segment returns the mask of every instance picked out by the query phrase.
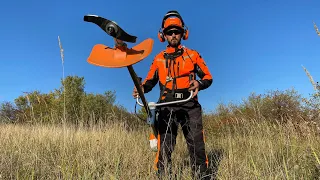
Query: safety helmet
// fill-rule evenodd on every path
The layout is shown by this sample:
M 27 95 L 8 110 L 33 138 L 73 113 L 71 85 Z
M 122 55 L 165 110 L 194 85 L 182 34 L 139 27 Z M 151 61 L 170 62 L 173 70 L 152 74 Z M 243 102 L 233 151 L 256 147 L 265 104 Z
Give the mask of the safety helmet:
M 183 35 L 182 36 L 183 40 L 187 40 L 188 39 L 188 35 L 189 33 L 188 29 L 185 25 L 183 20 L 181 16 L 177 11 L 173 10 L 172 11 L 168 11 L 165 15 L 162 21 L 162 25 L 158 33 L 158 37 L 160 41 L 160 42 L 164 42 L 165 40 L 164 36 L 164 32 L 170 27 L 175 27 L 180 29 L 183 31 Z
M 164 24 L 162 28 L 163 28 L 163 32 L 164 31 L 168 28 L 171 27 L 175 27 L 179 28 L 183 30 L 183 25 L 181 19 L 177 17 L 168 17 L 164 22 Z

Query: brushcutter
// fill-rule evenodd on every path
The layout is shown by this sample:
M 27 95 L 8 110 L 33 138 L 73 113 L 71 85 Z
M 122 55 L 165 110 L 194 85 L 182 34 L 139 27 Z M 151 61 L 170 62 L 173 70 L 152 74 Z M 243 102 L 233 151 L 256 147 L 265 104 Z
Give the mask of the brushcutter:
M 97 25 L 105 32 L 112 37 L 113 37 L 115 45 L 113 48 L 102 44 L 98 44 L 94 45 L 88 58 L 87 57 L 87 62 L 94 65 L 109 68 L 118 68 L 127 67 L 127 68 L 142 101 L 142 104 L 145 109 L 147 113 L 149 118 L 153 118 L 143 92 L 139 84 L 139 80 L 134 70 L 132 65 L 137 63 L 141 61 L 147 57 L 151 53 L 153 46 L 154 41 L 150 38 L 146 39 L 135 46 L 131 48 L 128 48 L 126 42 L 132 43 L 136 43 L 137 37 L 129 34 L 125 31 L 114 21 L 101 17 L 97 15 L 89 15 L 91 14 L 83 16 L 83 21 L 93 23 Z M 156 128 L 152 124 L 151 126 L 154 134 L 157 134 Z

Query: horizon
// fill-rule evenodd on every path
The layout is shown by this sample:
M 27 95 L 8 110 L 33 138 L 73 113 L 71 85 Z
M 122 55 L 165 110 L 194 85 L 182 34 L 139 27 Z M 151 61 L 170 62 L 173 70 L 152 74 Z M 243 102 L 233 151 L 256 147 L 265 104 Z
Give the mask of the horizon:
M 131 47 L 147 38 L 152 38 L 154 42 L 152 53 L 144 60 L 133 66 L 138 76 L 145 78 L 155 55 L 165 48 L 166 44 L 158 41 L 157 34 L 162 18 L 167 11 L 175 9 L 181 14 L 190 31 L 189 39 L 181 43 L 187 47 L 197 50 L 205 60 L 213 77 L 213 83 L 208 89 L 199 92 L 199 100 L 205 111 L 213 111 L 219 103 L 239 102 L 254 92 L 260 94 L 265 93 L 269 90 L 285 90 L 293 88 L 300 94 L 307 98 L 314 90 L 302 66 L 308 70 L 315 81 L 319 81 L 320 73 L 318 69 L 320 65 L 320 38 L 314 29 L 313 21 L 320 27 L 320 2 L 315 0 L 306 2 L 296 1 L 268 2 L 236 1 L 220 2 L 214 1 L 196 4 L 182 1 L 170 7 L 157 5 L 155 8 L 143 0 L 140 4 L 130 1 L 121 1 L 126 5 L 120 10 L 111 7 L 117 7 L 117 2 L 92 1 L 89 6 L 86 1 L 79 1 L 75 4 L 61 1 L 45 2 L 36 0 L 27 2 L 21 1 L 6 1 L 1 8 L 3 14 L 5 26 L 0 29 L 1 48 L 2 52 L 0 102 L 7 101 L 11 102 L 25 91 L 33 91 L 38 90 L 42 93 L 47 93 L 59 87 L 62 76 L 62 69 L 58 37 L 59 35 L 64 50 L 65 76 L 74 75 L 85 77 L 85 92 L 92 93 L 102 93 L 109 90 L 116 92 L 116 104 L 122 105 L 130 112 L 134 111 L 135 99 L 131 96 L 134 85 L 126 68 L 104 68 L 92 65 L 87 62 L 87 58 L 93 46 L 100 43 L 109 46 L 113 46 L 113 39 L 95 25 L 83 21 L 83 15 L 94 14 L 115 21 L 127 32 L 138 37 L 135 44 L 127 43 Z M 159 92 L 159 88 L 157 84 L 152 91 L 146 95 L 147 101 L 157 101 Z M 134 7 L 146 10 L 130 13 Z M 191 9 L 203 9 L 191 15 Z

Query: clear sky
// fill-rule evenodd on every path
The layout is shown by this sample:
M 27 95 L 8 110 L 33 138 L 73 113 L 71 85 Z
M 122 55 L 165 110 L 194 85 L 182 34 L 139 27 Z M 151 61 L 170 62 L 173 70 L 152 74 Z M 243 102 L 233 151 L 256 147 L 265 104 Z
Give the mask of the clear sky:
M 167 45 L 158 41 L 157 34 L 160 27 L 162 18 L 168 10 L 179 10 L 190 30 L 189 40 L 182 42 L 185 46 L 197 50 L 206 61 L 214 78 L 212 86 L 199 94 L 200 102 L 205 110 L 212 110 L 220 102 L 237 102 L 246 97 L 252 92 L 260 93 L 276 89 L 283 90 L 293 87 L 302 94 L 306 96 L 314 91 L 301 65 L 307 68 L 315 80 L 320 81 L 320 38 L 316 33 L 313 26 L 313 20 L 320 26 L 320 0 L 255 0 L 193 1 L 189 0 L 177 1 L 134 1 L 124 0 L 118 1 L 93 0 L 89 1 L 79 0 L 75 1 L 58 0 L 52 1 L 30 0 L 4 0 L 0 7 L 1 20 L 0 37 L 1 42 L 0 47 L 1 56 L 0 67 L 0 101 L 12 101 L 24 91 L 40 90 L 43 94 L 59 87 L 62 76 L 62 69 L 57 36 L 60 36 L 64 50 L 65 60 L 65 75 L 74 75 L 83 76 L 86 82 L 85 91 L 90 92 L 101 93 L 107 90 L 115 90 L 118 104 L 125 106 L 129 111 L 133 110 L 135 102 L 132 96 L 133 83 L 126 68 L 118 69 L 110 69 L 94 66 L 86 62 L 93 45 L 100 43 L 113 47 L 113 40 L 97 26 L 83 21 L 83 16 L 87 14 L 95 14 L 115 21 L 129 33 L 138 36 L 138 43 L 147 38 L 155 39 L 152 54 L 134 67 L 138 75 L 145 78 L 154 56 Z M 157 101 L 159 90 L 157 85 L 153 91 L 145 95 L 149 101 Z

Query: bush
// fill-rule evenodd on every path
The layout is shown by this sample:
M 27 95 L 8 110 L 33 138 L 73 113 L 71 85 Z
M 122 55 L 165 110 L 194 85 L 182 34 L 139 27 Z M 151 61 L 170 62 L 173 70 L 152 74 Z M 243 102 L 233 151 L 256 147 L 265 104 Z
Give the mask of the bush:
M 61 82 L 62 86 L 49 93 L 42 93 L 39 91 L 35 91 L 27 93 L 16 98 L 13 103 L 6 102 L 1 104 L 0 118 L 2 122 L 28 123 L 29 124 L 61 124 L 65 123 L 71 125 L 89 127 L 96 125 L 105 125 L 109 123 L 121 123 L 128 129 L 138 128 L 145 125 L 143 122 L 130 113 L 124 108 L 118 105 L 115 105 L 116 96 L 114 91 L 106 91 L 102 94 L 86 93 L 84 90 L 85 82 L 83 77 L 73 76 L 68 76 Z
M 14 106 L 11 102 L 3 102 L 0 107 L 0 123 L 7 122 L 13 122 L 16 117 L 16 110 Z
M 312 128 L 318 128 L 318 132 L 320 129 L 319 118 L 314 115 L 319 113 L 319 108 L 313 102 L 309 101 L 310 105 L 306 105 L 305 99 L 292 88 L 292 89 L 282 91 L 278 90 L 271 90 L 264 94 L 257 94 L 253 93 L 239 105 L 231 104 L 221 104 L 217 107 L 215 112 L 205 118 L 211 120 L 208 123 L 209 128 L 214 132 L 218 128 L 227 126 L 232 128 L 235 126 L 240 126 L 241 124 L 254 123 L 261 122 L 261 121 L 277 125 L 284 125 L 291 124 L 297 128 L 298 128 L 302 125 L 308 124 L 306 125 Z M 311 116 L 314 118 L 310 118 L 310 114 L 314 114 Z

